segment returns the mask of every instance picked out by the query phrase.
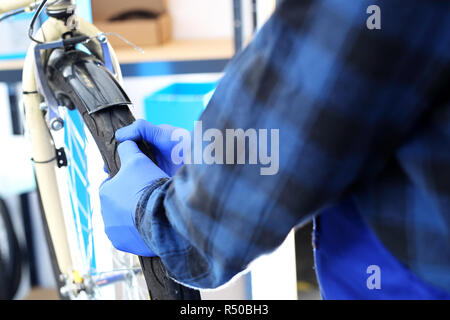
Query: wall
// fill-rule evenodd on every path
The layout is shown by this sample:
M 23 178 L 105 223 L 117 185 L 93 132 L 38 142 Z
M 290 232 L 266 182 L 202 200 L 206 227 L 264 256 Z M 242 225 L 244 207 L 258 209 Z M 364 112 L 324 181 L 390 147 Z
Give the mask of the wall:
M 173 18 L 173 35 L 175 39 L 200 39 L 223 38 L 231 38 L 233 34 L 233 19 L 232 0 L 169 0 L 169 11 Z

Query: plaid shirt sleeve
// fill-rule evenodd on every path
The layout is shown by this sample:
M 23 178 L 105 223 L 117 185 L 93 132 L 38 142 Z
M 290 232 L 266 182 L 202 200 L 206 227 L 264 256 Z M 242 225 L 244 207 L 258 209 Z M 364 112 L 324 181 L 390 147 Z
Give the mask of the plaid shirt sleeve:
M 259 165 L 185 165 L 172 179 L 159 181 L 146 190 L 140 201 L 136 216 L 139 231 L 152 250 L 159 255 L 173 277 L 181 282 L 194 287 L 213 288 L 223 284 L 242 271 L 257 257 L 275 250 L 283 241 L 292 228 L 308 221 L 323 209 L 356 192 L 380 174 L 398 146 L 405 142 L 410 133 L 442 95 L 449 76 L 450 8 L 447 1 L 403 0 L 287 0 L 280 3 L 275 13 L 247 48 L 233 59 L 201 119 L 204 129 L 216 128 L 225 134 L 225 129 L 279 129 L 279 172 L 274 175 L 261 176 Z M 381 30 L 369 30 L 366 25 L 368 6 L 374 4 L 381 8 Z

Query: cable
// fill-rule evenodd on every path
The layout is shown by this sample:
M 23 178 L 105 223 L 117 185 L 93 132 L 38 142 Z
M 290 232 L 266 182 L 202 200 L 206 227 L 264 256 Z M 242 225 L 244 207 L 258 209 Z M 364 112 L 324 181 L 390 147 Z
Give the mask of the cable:
M 29 30 L 29 37 L 32 41 L 38 43 L 38 44 L 42 44 L 45 42 L 42 42 L 34 38 L 33 33 L 34 35 L 34 26 L 37 20 L 48 1 L 49 0 L 43 0 L 40 4 L 37 10 L 32 19 Z
M 45 37 L 44 29 L 41 28 L 42 32 L 42 37 L 44 42 L 47 42 L 46 35 Z M 39 15 L 39 26 L 42 27 L 43 23 L 42 17 L 43 16 Z
M 39 3 L 36 1 L 32 4 L 26 7 L 20 9 L 14 10 L 1 16 L 0 17 L 0 23 L 7 19 L 19 14 L 24 13 L 31 12 L 38 8 L 41 3 Z M 49 5 L 51 5 L 57 2 L 57 0 L 53 0 Z
M 108 33 L 103 33 L 100 35 L 106 36 L 110 35 L 115 36 L 138 51 L 142 53 L 145 53 L 145 51 L 141 48 L 118 33 L 114 32 L 106 32 Z M 96 37 L 91 37 L 90 39 L 98 38 L 98 36 L 94 36 Z
M 58 157 L 56 156 L 48 160 L 44 161 L 37 161 L 33 159 L 35 158 L 31 158 L 31 161 L 36 164 L 48 164 L 58 159 Z
M 56 146 L 56 144 L 53 136 L 49 127 L 47 126 L 46 125 L 47 130 L 56 153 L 55 157 L 52 158 L 47 160 L 41 161 L 37 161 L 33 158 L 31 158 L 31 161 L 36 164 L 47 164 L 52 162 L 58 159 L 58 153 L 57 155 L 58 150 Z

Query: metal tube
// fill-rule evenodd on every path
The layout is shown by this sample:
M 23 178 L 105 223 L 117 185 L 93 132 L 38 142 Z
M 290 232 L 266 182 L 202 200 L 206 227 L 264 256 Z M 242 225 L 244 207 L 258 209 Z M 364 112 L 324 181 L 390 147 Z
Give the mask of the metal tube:
M 243 36 L 242 15 L 242 0 L 233 0 L 233 7 L 234 35 L 234 39 L 235 51 L 236 53 L 240 52 L 243 47 Z
M 115 283 L 129 280 L 133 275 L 136 275 L 142 273 L 142 269 L 141 268 L 137 268 L 133 270 L 132 269 L 124 271 L 119 271 L 107 273 L 105 273 L 99 276 L 94 276 L 93 279 L 95 283 L 98 287 L 104 287 Z
M 258 17 L 258 0 L 252 0 L 252 20 L 253 33 L 255 33 L 257 31 L 258 27 L 258 22 L 259 24 Z
M 15 10 L 21 8 L 27 7 L 28 6 L 34 2 L 34 0 L 2 0 L 4 1 L 0 1 L 0 14 Z

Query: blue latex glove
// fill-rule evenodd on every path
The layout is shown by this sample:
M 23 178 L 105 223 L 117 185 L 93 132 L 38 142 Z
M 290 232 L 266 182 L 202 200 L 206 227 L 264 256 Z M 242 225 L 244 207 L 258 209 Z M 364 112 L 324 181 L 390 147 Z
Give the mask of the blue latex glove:
M 135 142 L 131 141 L 125 141 L 119 145 L 118 152 L 121 162 L 121 168 L 115 177 L 106 180 L 100 187 L 100 194 L 101 210 L 105 226 L 105 232 L 115 248 L 119 250 L 142 256 L 156 256 L 145 243 L 137 230 L 135 223 L 135 213 L 138 202 L 144 190 L 155 181 L 159 179 L 169 177 L 160 169 L 146 156 L 139 149 Z
M 156 161 L 159 167 L 171 177 L 175 174 L 178 169 L 184 164 L 182 163 L 175 164 L 172 160 L 172 152 L 178 141 L 171 141 L 173 130 L 179 130 L 186 135 L 188 135 L 189 131 L 168 125 L 162 125 L 156 126 L 144 120 L 140 119 L 135 121 L 132 125 L 119 129 L 116 133 L 116 139 L 120 142 L 128 140 L 138 141 L 141 140 L 145 140 L 152 145 Z M 183 155 L 181 153 L 179 157 L 180 159 Z

